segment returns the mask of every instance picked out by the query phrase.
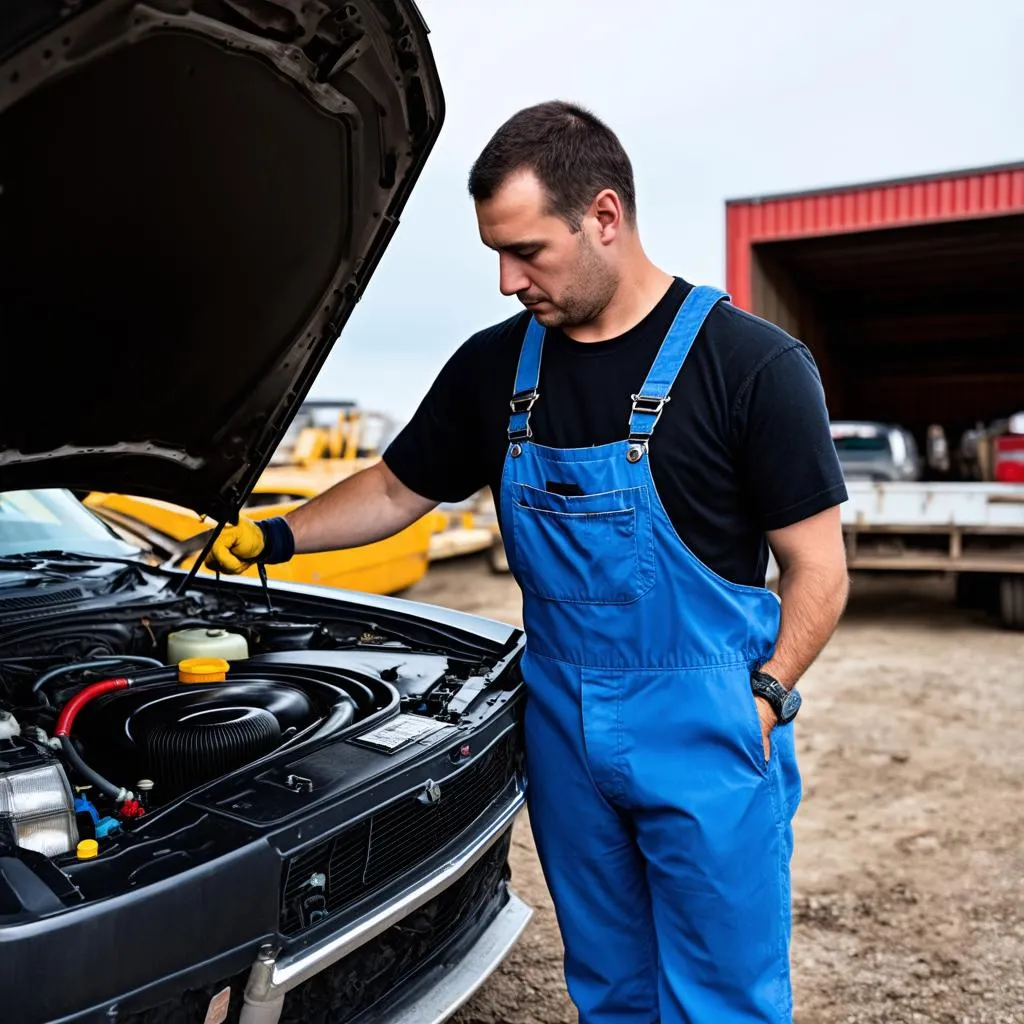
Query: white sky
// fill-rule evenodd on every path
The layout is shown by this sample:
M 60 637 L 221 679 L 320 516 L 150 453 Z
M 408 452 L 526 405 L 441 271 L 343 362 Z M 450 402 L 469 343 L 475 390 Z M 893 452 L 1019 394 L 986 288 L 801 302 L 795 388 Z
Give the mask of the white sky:
M 498 125 L 519 108 L 551 98 L 575 101 L 591 109 L 617 132 L 632 160 L 637 183 L 639 226 L 647 251 L 662 268 L 696 282 L 724 286 L 724 200 L 732 198 L 1011 162 L 1024 158 L 1024 0 L 707 0 L 420 0 L 446 96 L 446 122 L 387 253 L 312 390 L 313 397 L 353 399 L 406 420 L 449 355 L 472 333 L 521 309 L 498 292 L 497 257 L 480 244 L 466 184 L 469 166 Z

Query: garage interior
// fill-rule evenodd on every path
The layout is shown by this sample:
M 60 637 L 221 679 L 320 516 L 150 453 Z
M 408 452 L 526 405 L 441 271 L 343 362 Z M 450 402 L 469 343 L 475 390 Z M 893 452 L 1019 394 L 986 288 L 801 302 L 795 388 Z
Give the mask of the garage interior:
M 756 244 L 752 254 L 753 310 L 807 343 L 820 367 L 832 418 L 895 422 L 912 430 L 920 443 L 929 424 L 940 423 L 954 446 L 965 429 L 1002 419 L 1024 408 L 1024 215 L 1012 215 Z

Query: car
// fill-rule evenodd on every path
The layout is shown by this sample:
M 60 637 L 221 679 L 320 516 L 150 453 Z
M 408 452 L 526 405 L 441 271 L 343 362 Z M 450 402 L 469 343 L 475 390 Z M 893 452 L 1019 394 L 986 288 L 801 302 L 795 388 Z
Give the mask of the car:
M 521 630 L 441 608 L 313 585 L 205 575 L 171 567 L 140 538 L 117 533 L 78 500 L 87 493 L 139 495 L 206 515 L 211 539 L 240 514 L 388 245 L 443 122 L 443 97 L 423 22 L 410 0 L 279 0 L 148 4 L 109 0 L 47 5 L 11 0 L 0 28 L 0 214 L 5 370 L 0 435 L 0 981 L 4 1024 L 116 1021 L 120 1024 L 309 1022 L 407 1024 L 445 1020 L 506 954 L 530 916 L 509 885 L 509 835 L 523 804 Z
M 831 435 L 846 479 L 880 482 L 915 481 L 921 479 L 923 466 L 913 434 L 901 426 L 869 421 L 831 421 Z

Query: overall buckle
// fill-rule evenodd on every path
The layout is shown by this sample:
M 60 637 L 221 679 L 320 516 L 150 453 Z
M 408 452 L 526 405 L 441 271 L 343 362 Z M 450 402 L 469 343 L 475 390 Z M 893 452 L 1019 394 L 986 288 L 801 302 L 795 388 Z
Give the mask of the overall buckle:
M 666 403 L 671 400 L 671 396 L 658 397 L 632 394 L 632 412 L 656 416 L 655 422 L 659 418 Z
M 633 444 L 641 444 L 645 448 L 661 416 L 664 407 L 670 400 L 670 396 L 659 397 L 633 394 L 630 424 L 629 442 Z M 647 429 L 642 429 L 636 426 L 635 419 L 637 414 L 654 417 Z
M 529 424 L 529 413 L 537 401 L 538 397 L 537 387 L 532 387 L 522 391 L 516 391 L 509 403 L 509 407 L 512 411 L 512 418 L 509 424 L 509 441 L 512 445 L 512 456 L 517 459 L 522 453 L 522 447 L 519 442 L 529 440 L 534 434 Z M 515 421 L 521 417 L 521 421 L 517 426 Z
M 528 414 L 532 409 L 538 398 L 539 394 L 536 388 L 531 389 L 514 394 L 509 404 L 513 413 L 524 413 Z
M 519 443 L 532 438 L 533 432 L 529 422 L 531 411 L 539 396 L 538 390 L 534 387 L 514 394 L 509 404 L 512 412 L 512 421 L 509 426 L 508 433 L 508 438 L 515 448 L 519 449 L 515 454 L 521 454 Z M 522 417 L 520 425 L 512 425 L 518 417 Z
M 639 462 L 648 450 L 648 443 L 659 420 L 666 403 L 670 400 L 669 396 L 661 397 L 632 394 L 632 408 L 628 441 L 627 460 L 632 463 Z M 635 421 L 637 414 L 654 418 L 647 428 L 643 429 L 636 425 Z

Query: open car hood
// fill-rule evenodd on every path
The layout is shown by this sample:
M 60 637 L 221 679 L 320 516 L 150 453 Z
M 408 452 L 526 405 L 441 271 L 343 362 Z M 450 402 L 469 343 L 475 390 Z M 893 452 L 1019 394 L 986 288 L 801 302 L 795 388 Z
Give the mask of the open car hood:
M 166 499 L 221 519 L 234 519 L 327 356 L 387 245 L 443 120 L 443 98 L 423 23 L 411 0 L 47 0 L 6 0 L 0 43 L 0 320 L 3 340 L 0 356 L 0 490 L 45 486 L 130 493 Z

